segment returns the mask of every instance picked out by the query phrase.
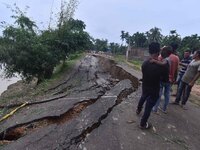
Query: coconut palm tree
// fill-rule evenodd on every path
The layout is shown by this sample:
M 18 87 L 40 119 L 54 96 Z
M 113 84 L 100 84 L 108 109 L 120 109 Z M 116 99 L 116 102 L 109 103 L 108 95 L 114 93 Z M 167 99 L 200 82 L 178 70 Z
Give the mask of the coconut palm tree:
M 163 36 L 161 33 L 161 29 L 156 27 L 155 27 L 151 29 L 147 32 L 146 33 L 148 39 L 148 43 L 155 42 L 159 42 L 159 44 L 162 40 Z
M 125 38 L 125 31 L 122 30 L 121 33 L 120 38 L 121 36 L 122 44 L 122 46 Z

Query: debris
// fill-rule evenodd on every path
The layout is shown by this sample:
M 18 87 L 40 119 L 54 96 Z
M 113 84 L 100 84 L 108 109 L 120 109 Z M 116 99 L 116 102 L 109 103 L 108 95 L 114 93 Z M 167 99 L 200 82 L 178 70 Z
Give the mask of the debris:
M 153 125 L 153 129 L 154 133 L 156 133 L 156 129 Z
M 135 120 L 129 120 L 126 122 L 130 124 L 135 123 Z
M 111 118 L 115 121 L 118 121 L 118 118 L 114 117 Z
M 146 135 L 146 133 L 144 132 L 141 133 L 144 135 Z

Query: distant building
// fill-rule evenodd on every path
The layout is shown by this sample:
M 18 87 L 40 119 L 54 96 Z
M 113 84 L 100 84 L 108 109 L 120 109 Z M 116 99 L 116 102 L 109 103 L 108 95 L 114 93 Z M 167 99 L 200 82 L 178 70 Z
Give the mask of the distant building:
M 144 60 L 148 58 L 149 57 L 149 53 L 147 48 L 140 48 L 132 47 L 131 49 L 127 50 L 127 53 L 129 53 L 125 55 L 128 55 L 128 60 L 136 59 L 139 60 Z

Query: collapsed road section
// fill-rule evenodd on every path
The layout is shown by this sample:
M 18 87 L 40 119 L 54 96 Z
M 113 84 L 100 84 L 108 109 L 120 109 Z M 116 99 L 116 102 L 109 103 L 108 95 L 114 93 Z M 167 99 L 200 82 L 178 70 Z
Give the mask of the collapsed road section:
M 3 146 L 4 149 L 34 149 L 78 149 L 81 142 L 91 133 L 101 125 L 103 120 L 110 114 L 114 108 L 117 109 L 117 107 L 125 98 L 136 90 L 139 84 L 138 79 L 141 75 L 137 74 L 133 74 L 116 64 L 114 61 L 101 56 L 89 55 L 83 58 L 78 66 L 68 77 L 65 81 L 50 89 L 47 93 L 53 97 L 55 94 L 58 98 L 42 103 L 36 103 L 33 105 L 29 105 L 23 108 L 11 117 L 0 123 L 0 141 L 9 141 L 8 144 Z

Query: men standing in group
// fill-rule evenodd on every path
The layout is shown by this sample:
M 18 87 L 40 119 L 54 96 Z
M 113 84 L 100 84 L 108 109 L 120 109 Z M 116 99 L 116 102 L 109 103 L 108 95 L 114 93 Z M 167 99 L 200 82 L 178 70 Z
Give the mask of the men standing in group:
M 151 126 L 151 124 L 147 122 L 150 115 L 151 111 L 153 107 L 156 103 L 159 97 L 160 85 L 161 76 L 162 77 L 164 77 L 165 70 L 162 70 L 166 68 L 161 66 L 155 63 L 150 62 L 151 59 L 155 59 L 157 60 L 159 55 L 160 49 L 160 44 L 155 42 L 154 42 L 149 45 L 149 47 L 150 59 L 147 60 L 143 62 L 142 67 L 142 94 L 137 107 L 136 113 L 139 114 L 142 110 L 144 102 L 146 101 L 144 112 L 140 122 L 140 128 L 143 129 L 149 129 Z
M 198 50 L 198 52 L 197 50 L 193 56 L 193 59 L 190 64 L 189 64 L 185 73 L 183 76 L 179 86 L 178 89 L 177 95 L 174 103 L 172 104 L 176 104 L 178 105 L 181 100 L 181 106 L 185 109 L 186 109 L 185 105 L 190 95 L 191 90 L 195 82 L 200 76 L 200 50 Z

